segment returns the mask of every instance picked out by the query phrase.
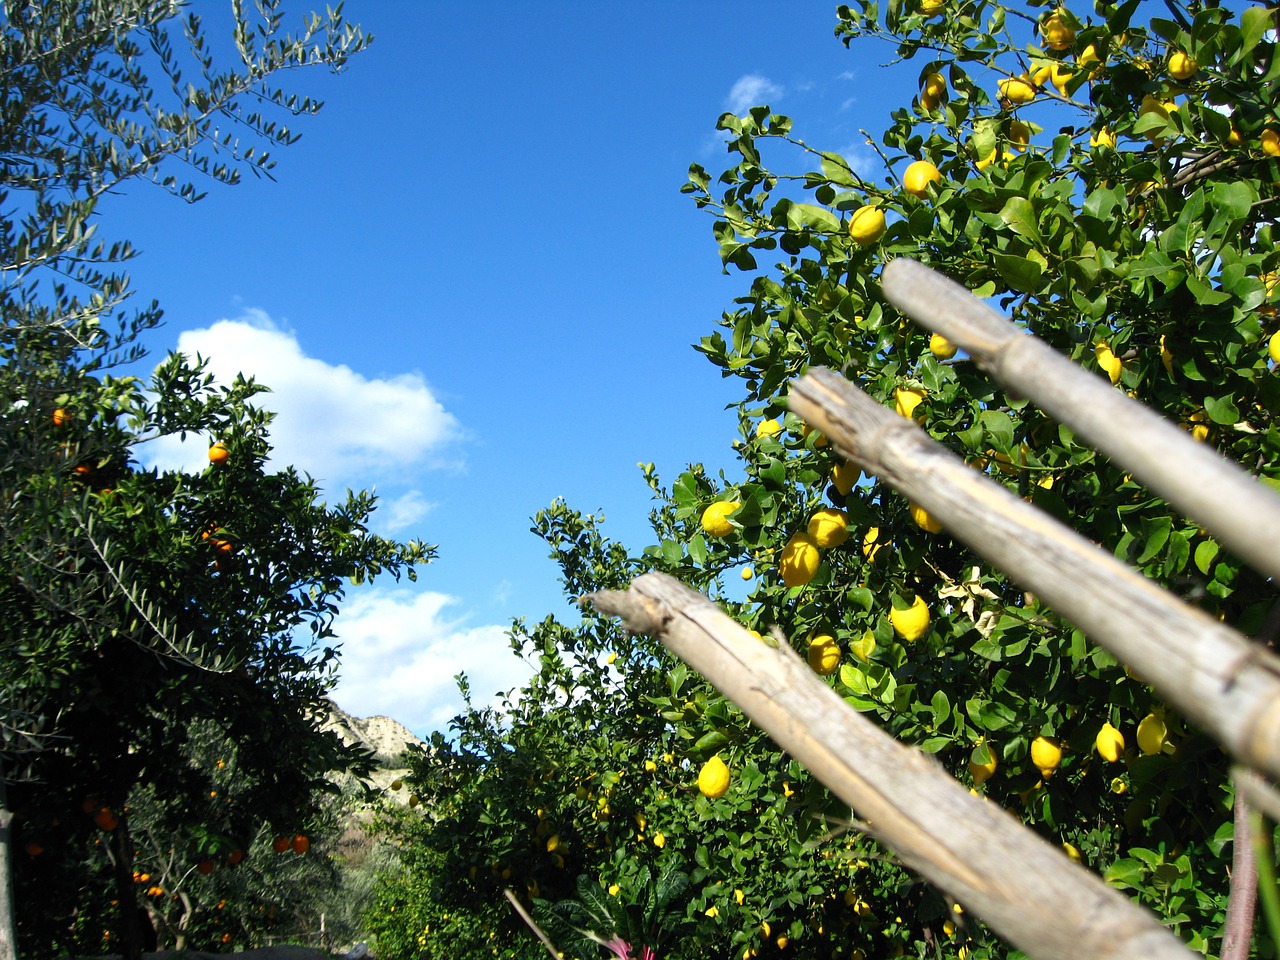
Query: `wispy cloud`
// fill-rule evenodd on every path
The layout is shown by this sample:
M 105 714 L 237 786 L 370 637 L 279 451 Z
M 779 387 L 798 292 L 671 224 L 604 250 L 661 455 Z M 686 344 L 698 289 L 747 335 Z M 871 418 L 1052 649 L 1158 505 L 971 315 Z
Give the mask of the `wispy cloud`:
M 450 620 L 444 613 L 457 600 L 447 595 L 431 591 L 411 592 L 408 588 L 380 587 L 357 590 L 344 604 L 336 625 L 343 644 L 339 684 L 331 697 L 346 711 L 357 716 L 390 715 L 419 735 L 446 728 L 449 720 L 461 711 L 463 702 L 453 677 L 460 672 L 467 673 L 475 707 L 498 706 L 509 691 L 526 683 L 534 669 L 511 650 L 507 627 L 493 625 L 469 626 L 462 620 Z
M 220 384 L 230 384 L 238 373 L 253 377 L 271 390 L 253 401 L 278 415 L 270 427 L 273 464 L 291 465 L 317 478 L 327 490 L 370 487 L 372 477 L 401 478 L 424 464 L 441 465 L 445 451 L 460 432 L 456 419 L 444 409 L 420 374 L 405 373 L 383 378 L 369 378 L 342 364 L 334 365 L 307 354 L 294 332 L 283 329 L 262 311 L 250 310 L 242 318 L 221 320 L 208 327 L 180 333 L 177 349 L 187 355 L 207 358 L 209 370 Z M 148 445 L 144 453 L 156 466 L 173 469 L 202 469 L 206 438 L 185 443 L 169 438 Z
M 726 100 L 726 108 L 738 115 L 745 113 L 750 107 L 767 104 L 782 97 L 784 93 L 784 89 L 763 76 L 756 74 L 748 74 L 739 78 L 732 87 Z

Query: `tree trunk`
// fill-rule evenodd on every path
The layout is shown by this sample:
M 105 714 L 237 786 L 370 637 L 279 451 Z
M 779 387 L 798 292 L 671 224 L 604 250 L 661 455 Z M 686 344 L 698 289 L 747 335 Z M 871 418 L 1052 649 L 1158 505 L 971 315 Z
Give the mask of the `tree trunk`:
M 17 960 L 17 942 L 12 880 L 12 870 L 13 856 L 11 827 L 13 815 L 7 806 L 7 796 L 3 776 L 0 774 L 0 960 Z
M 122 808 L 117 817 L 117 826 L 110 836 L 117 899 L 119 906 L 119 926 L 120 946 L 123 960 L 141 960 L 142 946 L 136 898 L 136 887 L 133 877 L 133 859 L 132 840 L 129 833 L 127 813 Z

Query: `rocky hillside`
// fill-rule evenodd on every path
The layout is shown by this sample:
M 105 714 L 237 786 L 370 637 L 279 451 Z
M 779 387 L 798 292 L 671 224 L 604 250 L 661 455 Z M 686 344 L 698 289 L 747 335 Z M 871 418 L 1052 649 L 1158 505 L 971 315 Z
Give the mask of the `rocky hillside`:
M 408 790 L 392 791 L 391 784 L 407 773 L 403 754 L 410 745 L 421 745 L 422 741 L 396 720 L 385 716 L 358 718 L 348 714 L 330 701 L 330 716 L 324 725 L 325 729 L 334 730 L 346 744 L 358 744 L 373 752 L 378 765 L 371 778 L 373 784 L 398 801 L 408 803 Z

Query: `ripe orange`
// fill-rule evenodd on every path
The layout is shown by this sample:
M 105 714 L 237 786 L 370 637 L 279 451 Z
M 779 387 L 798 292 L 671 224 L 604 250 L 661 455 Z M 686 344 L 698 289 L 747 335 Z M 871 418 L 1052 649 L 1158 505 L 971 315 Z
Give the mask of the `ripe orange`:
M 244 859 L 245 855 L 243 851 L 239 849 L 234 849 L 228 853 L 226 859 L 229 865 L 235 865 L 239 863 Z
M 299 834 L 294 837 L 291 843 L 291 846 L 295 853 L 304 854 L 310 849 L 310 839 L 305 835 Z
M 34 858 L 39 856 L 44 852 L 44 848 L 37 842 L 32 841 L 25 844 L 25 850 L 27 855 Z
M 286 836 L 277 836 L 273 842 L 273 850 L 278 854 L 283 853 L 289 849 L 291 844 L 290 839 Z
M 213 465 L 220 465 L 224 463 L 229 459 L 230 453 L 225 444 L 219 441 L 213 444 L 209 449 L 208 454 L 208 458 Z
M 214 865 L 213 860 L 206 858 L 200 860 L 197 866 L 197 870 L 200 874 L 205 875 L 211 874 L 214 869 Z
M 109 832 L 115 830 L 118 825 L 118 820 L 109 808 L 103 806 L 93 817 L 95 824 L 101 829 Z
M 54 410 L 52 414 L 52 422 L 55 427 L 62 427 L 72 420 L 70 413 L 64 408 L 59 407 Z

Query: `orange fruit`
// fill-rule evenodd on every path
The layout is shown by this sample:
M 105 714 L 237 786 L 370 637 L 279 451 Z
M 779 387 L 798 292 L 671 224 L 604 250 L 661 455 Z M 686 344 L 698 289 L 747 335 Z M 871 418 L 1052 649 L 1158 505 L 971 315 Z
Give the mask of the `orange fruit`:
M 230 454 L 228 448 L 221 442 L 215 442 L 209 449 L 208 454 L 208 458 L 211 463 L 215 465 L 220 465 L 225 463 L 229 458 Z
M 273 850 L 278 854 L 285 852 L 291 847 L 290 839 L 286 836 L 277 836 L 273 842 Z
M 93 817 L 95 824 L 101 829 L 109 832 L 115 830 L 118 825 L 118 820 L 109 808 L 103 806 Z
M 304 854 L 310 849 L 310 840 L 306 835 L 298 834 L 292 839 L 291 846 L 295 853 Z
M 31 841 L 26 844 L 24 849 L 28 856 L 33 857 L 38 857 L 44 852 L 44 848 L 37 842 Z
M 61 427 L 67 424 L 71 420 L 71 416 L 68 411 L 64 408 L 59 407 L 54 410 L 52 414 L 52 422 L 55 427 Z
M 229 853 L 227 855 L 226 860 L 231 865 L 235 865 L 239 863 L 244 859 L 245 855 L 243 851 L 239 849 L 234 849 Z
M 203 875 L 209 875 L 214 869 L 214 865 L 213 861 L 207 858 L 205 858 L 200 860 L 197 866 L 197 871 Z

